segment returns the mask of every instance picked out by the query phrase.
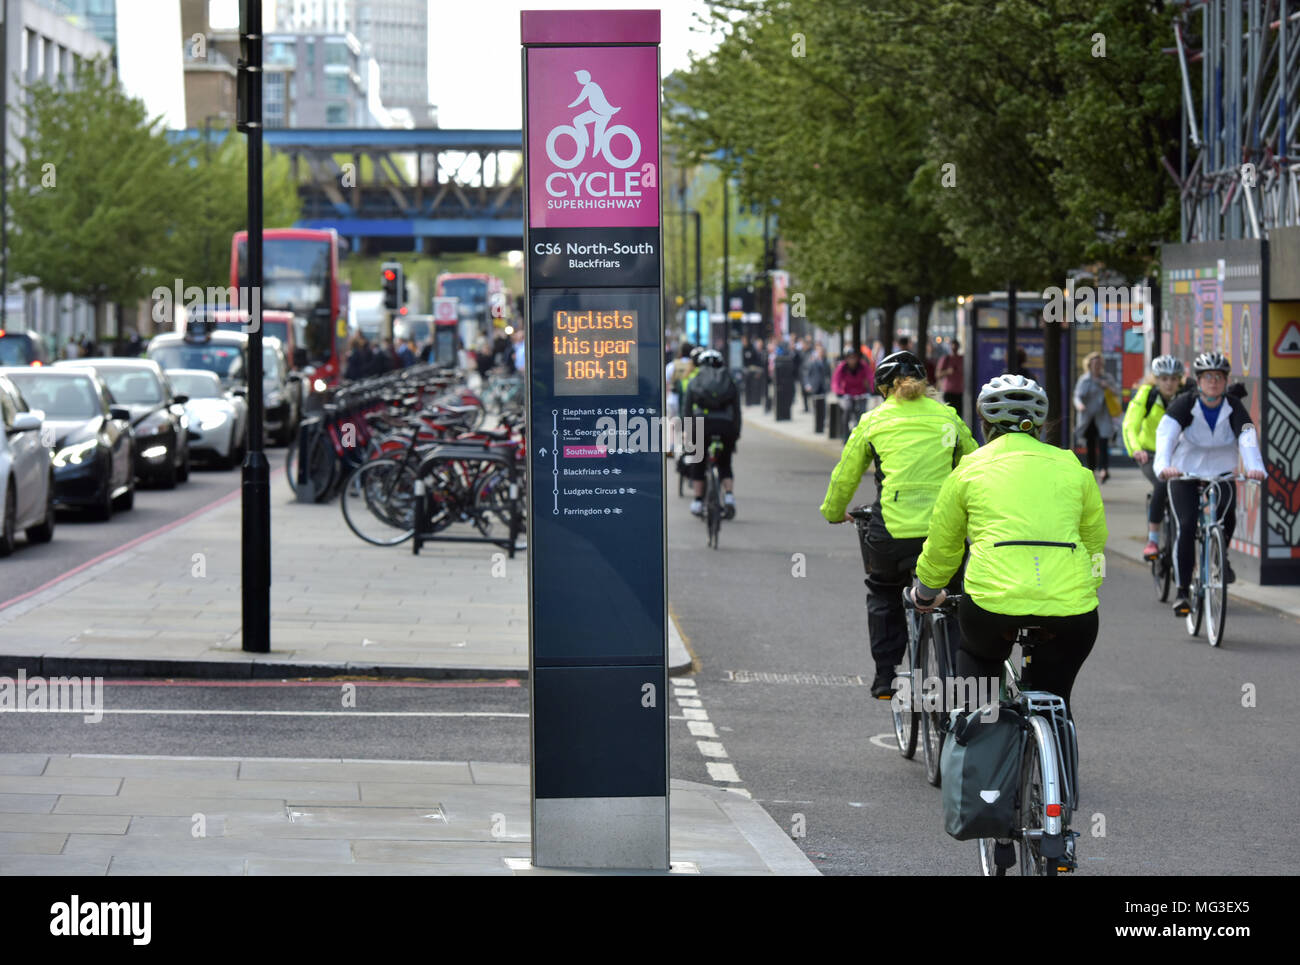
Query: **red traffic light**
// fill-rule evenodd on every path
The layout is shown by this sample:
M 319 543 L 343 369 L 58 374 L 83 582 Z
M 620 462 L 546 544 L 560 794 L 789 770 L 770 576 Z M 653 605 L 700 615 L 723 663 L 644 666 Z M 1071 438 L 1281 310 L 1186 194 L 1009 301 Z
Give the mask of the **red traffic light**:
M 391 269 L 386 269 L 383 273 L 384 280 L 390 282 L 396 280 L 396 272 Z
M 399 315 L 407 315 L 409 310 L 407 306 L 402 306 L 399 310 Z

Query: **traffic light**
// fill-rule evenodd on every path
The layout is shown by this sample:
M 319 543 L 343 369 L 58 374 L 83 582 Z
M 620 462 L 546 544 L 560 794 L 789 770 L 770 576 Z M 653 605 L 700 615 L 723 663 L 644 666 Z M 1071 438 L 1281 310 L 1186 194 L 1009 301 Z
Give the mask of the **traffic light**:
M 405 286 L 403 267 L 400 262 L 385 262 L 382 266 L 382 284 L 384 296 L 384 305 L 386 309 L 396 311 L 404 304 Z

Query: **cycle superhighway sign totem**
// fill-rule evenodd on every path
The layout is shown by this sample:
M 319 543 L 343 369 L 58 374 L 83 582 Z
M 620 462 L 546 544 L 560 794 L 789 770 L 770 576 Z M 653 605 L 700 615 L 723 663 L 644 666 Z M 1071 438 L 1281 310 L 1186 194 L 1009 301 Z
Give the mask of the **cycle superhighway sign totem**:
M 529 561 L 532 796 L 532 861 L 536 867 L 668 869 L 667 690 L 663 420 L 664 368 L 661 302 L 659 11 L 522 11 L 524 95 L 529 483 Z

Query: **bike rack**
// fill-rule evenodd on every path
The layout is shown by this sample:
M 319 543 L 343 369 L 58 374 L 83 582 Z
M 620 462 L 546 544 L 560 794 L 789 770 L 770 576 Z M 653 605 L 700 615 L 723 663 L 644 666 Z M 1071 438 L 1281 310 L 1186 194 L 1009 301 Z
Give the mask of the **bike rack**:
M 423 544 L 429 542 L 489 543 L 505 549 L 512 560 L 515 556 L 519 534 L 524 528 L 519 507 L 520 484 L 519 469 L 512 447 L 508 452 L 494 452 L 478 446 L 459 445 L 452 443 L 434 449 L 423 457 L 416 471 L 414 517 L 417 528 L 412 540 L 412 555 L 418 555 Z M 421 532 L 420 527 L 428 515 L 428 490 L 421 476 L 429 463 L 446 458 L 468 461 L 493 463 L 506 468 L 512 507 L 507 537 L 445 535 L 441 532 Z

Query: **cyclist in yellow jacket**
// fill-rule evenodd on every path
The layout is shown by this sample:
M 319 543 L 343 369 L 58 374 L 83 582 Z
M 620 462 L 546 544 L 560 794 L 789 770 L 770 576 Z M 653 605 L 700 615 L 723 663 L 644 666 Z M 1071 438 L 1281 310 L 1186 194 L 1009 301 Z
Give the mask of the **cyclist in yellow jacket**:
M 1156 429 L 1175 396 L 1185 388 L 1185 370 L 1182 361 L 1171 355 L 1162 355 L 1152 360 L 1150 376 L 1133 393 L 1122 422 L 1122 436 L 1126 449 L 1154 488 L 1148 510 L 1148 541 L 1143 550 L 1145 559 L 1154 559 L 1158 554 L 1159 529 L 1164 519 L 1168 498 L 1168 482 L 1156 477 L 1153 467 L 1156 444 Z
M 869 640 L 875 668 L 872 696 L 887 699 L 893 694 L 895 669 L 906 651 L 906 626 L 902 595 L 923 544 L 934 502 L 945 479 L 960 459 L 978 448 L 967 426 L 954 409 L 936 399 L 921 362 L 910 352 L 900 351 L 883 358 L 875 370 L 875 388 L 885 402 L 865 414 L 853 429 L 831 478 L 821 511 L 830 524 L 849 521 L 846 510 L 868 466 L 875 460 L 877 495 L 866 544 L 870 575 L 866 578 Z
M 911 595 L 919 611 L 928 613 L 946 597 L 943 588 L 958 568 L 969 538 L 970 546 L 958 619 L 963 637 L 956 667 L 959 677 L 996 680 L 1020 626 L 1040 626 L 1054 638 L 1038 647 L 1022 681 L 1022 689 L 1042 689 L 1061 696 L 1067 704 L 1076 675 L 1093 647 L 1098 630 L 1097 589 L 1101 583 L 1107 528 L 1098 482 L 1073 453 L 1037 439 L 1049 408 L 1046 393 L 1035 381 L 1016 375 L 1001 375 L 984 385 L 976 403 L 987 444 L 963 460 L 946 480 L 936 502 Z

